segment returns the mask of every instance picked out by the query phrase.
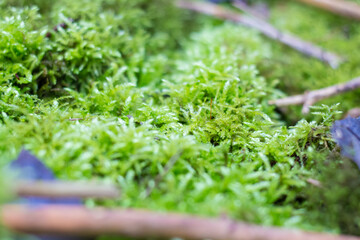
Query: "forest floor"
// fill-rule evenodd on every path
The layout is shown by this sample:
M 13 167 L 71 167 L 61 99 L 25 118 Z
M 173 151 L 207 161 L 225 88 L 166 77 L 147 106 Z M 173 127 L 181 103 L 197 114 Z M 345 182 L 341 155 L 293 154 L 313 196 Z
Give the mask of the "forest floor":
M 308 57 L 247 27 L 175 7 L 174 1 L 162 0 L 77 0 L 60 0 L 53 2 L 46 0 L 1 0 L 0 6 L 0 162 L 3 167 L 16 158 L 22 149 L 26 149 L 40 159 L 62 180 L 96 180 L 114 184 L 121 189 L 122 195 L 117 200 L 86 200 L 84 205 L 129 208 L 142 208 L 164 212 L 190 213 L 210 217 L 225 215 L 232 219 L 265 226 L 276 226 L 314 231 L 360 235 L 359 203 L 360 186 L 359 170 L 353 162 L 343 157 L 331 136 L 331 128 L 335 120 L 344 118 L 348 111 L 359 106 L 360 89 L 352 91 L 315 103 L 308 115 L 301 112 L 302 106 L 275 107 L 269 101 L 346 82 L 360 75 L 360 56 L 357 52 L 360 41 L 360 25 L 355 21 L 294 1 L 264 1 L 269 15 L 267 21 L 282 31 L 294 34 L 303 39 L 344 57 L 345 61 L 336 69 L 317 59 Z M 9 201 L 6 187 L 0 193 L 2 203 Z M 1 186 L 8 185 L 10 175 L 1 175 Z M 313 180 L 320 181 L 323 187 L 315 186 Z M 223 5 L 241 13 L 238 9 Z

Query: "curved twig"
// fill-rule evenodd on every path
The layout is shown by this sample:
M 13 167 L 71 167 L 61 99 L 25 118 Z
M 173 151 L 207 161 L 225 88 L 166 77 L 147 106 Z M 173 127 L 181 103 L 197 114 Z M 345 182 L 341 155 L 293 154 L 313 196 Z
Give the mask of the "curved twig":
M 213 16 L 222 19 L 228 20 L 244 25 L 248 27 L 253 28 L 259 31 L 265 35 L 270 38 L 278 41 L 292 48 L 297 50 L 305 55 L 313 57 L 328 64 L 333 68 L 337 68 L 344 60 L 343 58 L 331 52 L 329 52 L 309 42 L 303 40 L 293 35 L 286 33 L 284 33 L 274 27 L 265 21 L 257 18 L 253 16 L 251 17 L 243 15 L 231 10 L 222 7 L 215 4 L 203 2 L 195 2 L 183 0 L 177 1 L 177 6 L 182 8 L 191 10 Z
M 303 103 L 303 107 L 302 112 L 305 114 L 310 112 L 310 106 L 323 99 L 346 92 L 359 88 L 360 88 L 360 77 L 352 79 L 348 82 L 335 85 L 321 89 L 307 92 L 301 95 L 296 95 L 280 99 L 274 100 L 269 101 L 269 104 L 273 104 L 277 106 L 299 105 Z

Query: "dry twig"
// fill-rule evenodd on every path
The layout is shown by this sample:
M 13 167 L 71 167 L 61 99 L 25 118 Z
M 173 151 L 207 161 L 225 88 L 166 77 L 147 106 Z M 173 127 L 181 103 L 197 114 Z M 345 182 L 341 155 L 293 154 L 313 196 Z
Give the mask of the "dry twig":
M 118 189 L 114 186 L 110 185 L 102 185 L 91 183 L 67 182 L 62 182 L 56 181 L 52 182 L 32 181 L 28 182 L 23 181 L 15 183 L 14 191 L 16 195 L 24 197 L 27 196 L 45 197 L 56 198 L 73 198 L 71 197 L 80 198 L 95 198 L 99 199 L 108 198 L 115 198 L 119 197 L 120 193 Z
M 185 239 L 242 240 L 341 240 L 359 240 L 359 237 L 329 235 L 331 234 L 312 233 L 296 230 L 284 229 L 272 227 L 263 227 L 237 222 L 227 219 L 203 218 L 189 215 L 171 214 L 164 214 L 141 210 L 126 210 L 86 209 L 85 207 L 73 206 L 58 206 L 30 207 L 15 205 L 7 205 L 3 206 L 1 215 L 3 224 L 10 229 L 19 232 L 37 234 L 55 234 L 79 236 L 118 235 L 139 238 L 160 238 L 169 239 L 175 237 Z
M 80 121 L 84 120 L 84 118 L 69 118 L 68 121 Z
M 340 84 L 335 85 L 325 88 L 304 93 L 305 94 L 292 96 L 281 99 L 273 100 L 269 101 L 269 104 L 273 104 L 277 106 L 281 106 L 296 105 L 303 104 L 302 112 L 305 114 L 310 112 L 310 106 L 319 101 L 326 98 L 356 89 L 360 87 L 360 76 L 348 82 Z
M 246 16 L 233 11 L 222 7 L 215 4 L 203 2 L 195 2 L 183 0 L 177 1 L 177 6 L 182 8 L 191 10 L 195 11 L 216 17 L 222 19 L 230 20 L 255 29 L 272 39 L 279 41 L 284 44 L 299 51 L 306 55 L 316 58 L 324 62 L 329 64 L 332 68 L 337 68 L 343 60 L 341 57 L 333 53 L 327 51 L 309 42 L 307 42 L 293 35 L 282 32 L 263 20 L 253 17 Z
M 356 118 L 360 117 L 360 108 L 355 108 L 351 109 L 347 112 L 346 117 L 349 117 Z
M 360 5 L 356 3 L 348 1 L 342 0 L 298 0 L 298 1 L 302 2 L 318 7 L 343 16 L 355 19 L 360 20 Z
M 305 180 L 307 181 L 306 182 L 314 186 L 321 188 L 322 187 L 322 183 L 319 181 L 315 179 L 309 178 Z
M 241 9 L 242 11 L 260 19 L 266 21 L 269 17 L 268 9 L 267 11 L 261 9 L 267 7 L 268 6 L 259 5 L 259 7 L 254 6 L 250 6 L 245 2 L 242 0 L 234 0 L 233 3 L 235 3 L 237 8 Z M 259 2 L 258 4 L 260 4 Z M 264 2 L 263 4 L 265 4 Z

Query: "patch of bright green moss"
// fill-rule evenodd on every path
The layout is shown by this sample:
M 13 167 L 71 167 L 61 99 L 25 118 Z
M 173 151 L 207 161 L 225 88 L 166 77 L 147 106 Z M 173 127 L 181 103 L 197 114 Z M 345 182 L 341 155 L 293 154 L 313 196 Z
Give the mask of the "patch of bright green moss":
M 322 161 L 335 149 L 328 130 L 337 115 L 337 106 L 323 106 L 314 108 L 317 121 L 299 120 L 294 127 L 287 127 L 273 106 L 268 105 L 267 101 L 285 95 L 276 88 L 275 77 L 280 77 L 280 87 L 298 72 L 288 73 L 286 64 L 276 65 L 270 72 L 265 61 L 278 61 L 280 48 L 272 49 L 275 44 L 267 42 L 255 32 L 232 24 L 215 24 L 208 18 L 199 19 L 185 11 L 174 8 L 171 1 L 136 1 L 114 0 L 78 1 L 61 0 L 49 5 L 47 1 L 31 1 L 38 7 L 19 7 L 23 1 L 7 1 L 17 7 L 10 10 L 1 4 L 0 30 L 6 33 L 0 36 L 1 63 L 0 68 L 0 164 L 5 165 L 15 158 L 22 148 L 28 149 L 47 164 L 61 180 L 96 179 L 111 182 L 122 188 L 122 198 L 110 201 L 86 203 L 117 207 L 138 207 L 164 211 L 188 212 L 206 216 L 225 214 L 235 219 L 257 224 L 293 227 L 316 230 L 339 232 L 343 229 L 336 221 L 328 224 L 308 218 L 318 213 L 306 192 L 309 186 L 305 180 L 318 172 L 315 162 Z M 176 162 L 157 185 L 154 179 L 163 172 L 168 161 L 177 156 Z M 301 56 L 289 51 L 302 65 L 310 64 Z M 328 67 L 316 62 L 319 71 L 332 72 Z M 188 25 L 192 29 L 204 28 L 189 35 Z

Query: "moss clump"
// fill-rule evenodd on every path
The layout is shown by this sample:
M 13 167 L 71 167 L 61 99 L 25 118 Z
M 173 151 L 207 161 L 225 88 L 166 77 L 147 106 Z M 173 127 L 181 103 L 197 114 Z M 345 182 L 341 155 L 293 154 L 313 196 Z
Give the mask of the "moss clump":
M 302 120 L 289 129 L 273 107 L 268 105 L 268 100 L 284 95 L 276 87 L 277 82 L 271 78 L 265 80 L 264 61 L 274 58 L 270 43 L 266 43 L 256 32 L 231 24 L 215 24 L 208 18 L 197 19 L 173 7 L 171 3 L 158 0 L 150 1 L 98 0 L 90 2 L 61 0 L 54 4 L 39 0 L 29 3 L 38 7 L 19 7 L 22 1 L 4 1 L 17 7 L 11 10 L 1 7 L 4 17 L 0 18 L 0 27 L 9 37 L 0 37 L 0 48 L 4 51 L 3 64 L 0 74 L 1 117 L 0 130 L 0 163 L 4 165 L 15 158 L 23 146 L 41 159 L 62 179 L 99 179 L 117 184 L 123 189 L 122 199 L 93 203 L 107 206 L 140 207 L 165 211 L 191 212 L 206 216 L 217 216 L 224 213 L 235 219 L 260 224 L 293 227 L 326 231 L 335 226 L 335 231 L 343 230 L 335 222 L 331 225 L 309 220 L 308 215 L 319 212 L 308 201 L 306 179 L 316 172 L 314 161 L 323 161 L 334 148 L 329 129 L 338 112 L 338 105 L 317 107 L 314 111 L 316 117 L 308 121 Z M 175 164 L 157 185 L 154 179 L 163 172 L 167 162 L 176 156 Z M 189 35 L 186 29 L 190 18 L 193 22 L 191 28 L 204 28 Z M 321 160 L 313 152 L 322 153 Z M 11 50 L 10 43 L 17 47 Z
M 39 1 L 39 7 L 15 8 L 8 10 L 3 10 L 3 17 L 0 23 L 2 34 L 0 41 L 1 59 L 2 65 L 0 69 L 3 84 L 9 84 L 19 87 L 22 92 L 36 94 L 41 97 L 54 95 L 54 91 L 58 92 L 68 88 L 86 92 L 91 85 L 98 81 L 103 81 L 108 77 L 124 82 L 132 82 L 139 85 L 145 85 L 150 83 L 147 79 L 155 79 L 165 72 L 167 64 L 164 58 L 156 56 L 160 50 L 164 55 L 177 47 L 180 34 L 186 34 L 186 31 L 182 31 L 189 20 L 196 21 L 194 18 L 190 18 L 175 8 L 172 2 L 166 1 L 154 1 L 150 4 L 145 1 L 136 1 L 132 3 L 125 1 L 98 1 L 61 1 L 41 16 L 38 9 L 49 9 L 48 2 Z M 27 5 L 33 5 L 31 1 L 27 1 Z M 159 4 L 163 8 L 156 8 Z M 162 19 L 167 19 L 166 23 Z M 155 70 L 151 69 L 156 66 Z
M 316 163 L 315 168 L 314 176 L 322 182 L 322 186 L 321 188 L 314 186 L 306 190 L 305 194 L 308 200 L 306 204 L 308 209 L 311 211 L 308 217 L 310 221 L 320 223 L 330 229 L 340 231 L 345 234 L 360 235 L 360 223 L 358 215 L 359 207 L 358 200 L 360 195 L 359 190 L 359 171 L 353 162 L 338 155 L 338 153 L 333 153 L 324 162 Z M 324 158 L 321 154 L 314 154 L 319 157 Z

